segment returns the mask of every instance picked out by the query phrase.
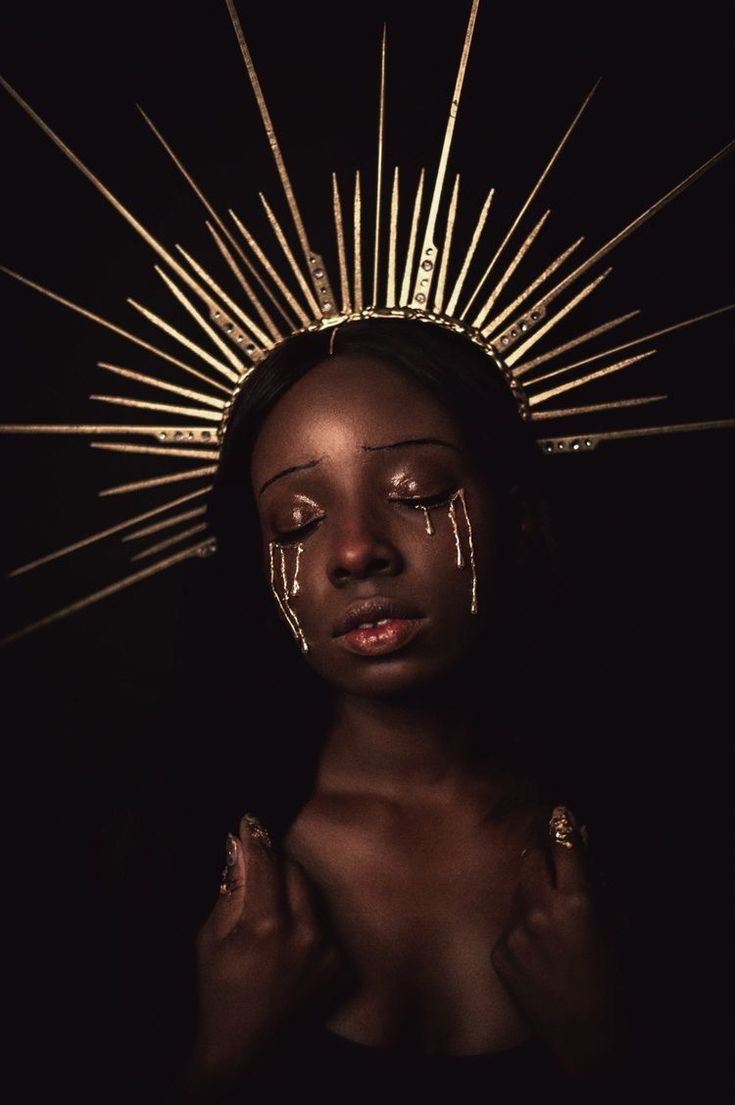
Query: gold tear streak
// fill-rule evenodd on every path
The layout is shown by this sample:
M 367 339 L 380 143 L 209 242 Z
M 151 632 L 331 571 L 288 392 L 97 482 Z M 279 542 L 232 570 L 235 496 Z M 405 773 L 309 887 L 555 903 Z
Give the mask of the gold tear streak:
M 581 236 L 551 263 L 522 293 L 497 316 L 482 329 L 483 336 L 487 337 L 493 334 L 509 316 L 513 314 L 519 306 L 559 268 L 584 240 Z
M 144 568 L 63 608 L 3 638 L 0 644 L 7 645 L 25 636 L 38 629 L 51 624 L 71 614 L 79 611 L 136 583 L 152 576 L 186 559 L 204 555 L 202 541 Z
M 386 53 L 387 29 L 384 23 L 381 49 L 379 111 L 376 185 L 375 237 L 374 242 L 373 277 L 373 286 L 372 301 L 374 305 L 378 305 L 378 287 L 382 189 L 384 141 L 385 107 Z
M 386 304 L 389 309 L 396 306 L 396 265 L 400 183 L 399 169 L 397 165 L 394 169 L 391 198 L 389 247 Z
M 276 216 L 262 192 L 259 196 L 267 217 L 287 261 L 296 279 L 315 318 L 319 318 L 321 314 L 319 307 L 310 286 L 292 252 L 282 228 Z
M 448 214 L 444 241 L 441 253 L 441 258 L 435 294 L 434 309 L 437 314 L 442 312 L 446 278 L 456 215 L 460 177 L 459 172 L 455 178 Z
M 305 229 L 271 118 L 258 76 L 234 5 L 233 0 L 226 0 L 226 4 L 256 100 L 269 144 L 272 152 L 302 250 L 307 263 L 311 251 Z M 320 313 L 315 306 L 316 315 L 320 318 Z
M 195 417 L 216 422 L 221 422 L 221 416 L 209 410 L 192 408 L 124 397 L 99 394 L 92 394 L 89 398 L 93 400 L 136 409 L 143 409 Z
M 230 396 L 230 390 L 218 381 L 191 367 L 140 338 L 103 318 L 21 275 L 0 265 L 0 270 L 21 283 L 28 286 L 73 311 L 93 321 L 177 367 L 201 380 L 210 386 Z
M 669 397 L 665 395 L 656 395 L 581 406 L 552 410 L 531 412 L 531 417 L 533 421 L 557 419 L 617 409 L 636 407 L 662 401 Z
M 131 557 L 131 562 L 135 562 L 156 554 L 197 534 L 204 532 L 207 528 L 207 523 L 205 522 L 200 524 L 190 527 L 177 534 L 162 540 L 137 553 Z
M 219 456 L 219 450 L 206 450 L 193 447 L 176 448 L 174 447 L 142 446 L 120 443 L 110 443 L 90 442 L 90 448 L 119 453 L 173 457 L 191 459 L 198 459 L 217 460 Z
M 407 306 L 410 296 L 410 289 L 417 236 L 422 204 L 425 179 L 425 169 L 422 168 L 420 174 L 413 206 L 408 247 L 399 302 L 399 306 Z
M 157 515 L 197 498 L 207 494 L 213 489 L 211 484 L 197 490 L 164 503 L 156 507 L 131 517 L 124 521 L 96 532 L 50 553 L 18 567 L 8 574 L 8 578 L 15 577 L 86 547 Z
M 191 469 L 186 471 L 120 485 L 100 491 L 98 495 L 102 497 L 148 489 L 150 488 L 191 479 L 196 479 L 216 474 L 217 466 L 213 465 Z
M 587 383 L 610 374 L 652 356 L 657 350 L 648 350 L 633 357 L 622 360 L 571 381 L 561 384 L 530 397 L 528 401 L 531 407 L 543 402 L 552 397 L 577 388 Z
M 550 215 L 551 211 L 547 210 L 531 231 L 520 247 L 507 269 L 494 288 L 478 313 L 472 324 L 475 328 L 481 328 L 492 308 L 520 263 L 522 261 Z
M 252 275 L 261 285 L 266 294 L 272 298 L 272 294 L 256 269 L 244 253 L 225 224 L 166 140 L 140 105 L 136 105 L 141 115 L 159 142 L 216 224 L 235 250 Z M 222 252 L 239 282 L 250 299 L 274 339 L 282 337 L 268 313 L 217 235 L 213 234 Z
M 567 304 L 535 331 L 511 353 L 504 357 L 505 364 L 510 367 L 530 348 L 599 286 L 606 278 L 612 270 L 607 269 L 587 285 Z
M 735 309 L 735 303 L 714 310 L 657 330 L 581 360 L 554 370 L 546 374 L 527 381 L 527 385 L 534 385 L 555 377 L 565 372 L 584 367 L 601 359 L 618 353 L 656 338 Z
M 176 248 L 191 267 L 204 282 L 209 285 L 234 318 L 238 319 L 242 327 L 247 333 L 249 339 L 265 345 L 271 345 L 271 339 L 246 312 L 242 310 L 196 260 L 181 246 L 177 243 Z M 207 323 L 207 331 L 213 330 L 220 346 L 231 361 L 238 367 L 242 367 L 231 348 L 226 344 L 214 328 Z
M 600 335 L 640 314 L 640 310 L 637 309 L 615 318 L 579 336 L 560 346 L 529 361 L 515 366 L 512 374 L 515 379 L 519 378 L 532 369 Z
M 357 170 L 355 176 L 353 212 L 354 267 L 354 300 L 355 312 L 363 311 L 362 251 L 361 236 L 362 211 L 360 170 Z
M 617 233 L 557 285 L 547 293 L 534 309 L 543 311 L 547 305 L 591 267 L 679 195 L 730 152 L 735 146 L 735 140 L 733 140 L 696 169 Z
M 333 210 L 338 253 L 342 307 L 342 312 L 346 314 L 351 312 L 351 306 L 345 242 L 343 218 L 341 201 L 336 173 L 332 172 L 333 198 Z
M 94 186 L 99 192 L 157 254 L 178 274 L 180 278 L 208 304 L 212 303 L 211 297 L 205 291 L 178 262 L 132 214 L 86 165 L 73 152 L 16 91 L 4 79 L 0 78 L 0 83 L 39 127 Z
M 226 344 L 211 324 L 199 314 L 192 303 L 160 267 L 156 264 L 155 270 L 175 297 L 225 357 L 240 375 L 245 371 L 245 365 L 236 355 L 232 349 Z
M 122 538 L 122 542 L 127 542 L 155 534 L 182 522 L 191 520 L 196 517 L 200 517 L 205 514 L 207 510 L 207 506 L 202 506 L 191 510 L 182 512 L 171 517 L 133 531 Z
M 215 358 L 159 316 L 143 306 L 129 296 L 127 302 L 150 322 L 162 330 L 192 352 L 233 382 L 238 382 L 239 378 L 238 374 Z
M 311 320 L 298 301 L 281 277 L 265 253 L 235 213 L 231 208 L 229 213 L 246 242 L 278 289 L 284 297 L 288 305 L 292 309 L 299 320 L 303 325 L 307 325 Z M 293 324 L 289 320 L 289 325 Z
M 452 318 L 460 295 L 486 221 L 494 195 L 495 189 L 491 188 L 481 211 L 471 239 L 470 246 L 464 259 L 462 267 L 447 305 L 447 315 Z
M 165 381 L 118 366 L 105 362 L 98 362 L 98 367 L 120 376 L 126 378 L 197 401 L 207 404 L 219 410 L 223 410 L 226 405 L 224 401 L 208 396 L 203 393 L 171 384 Z
M 473 0 L 470 12 L 446 125 L 442 147 L 426 224 L 420 258 L 420 266 L 425 261 L 431 262 L 434 267 L 430 270 L 418 270 L 428 272 L 428 281 L 426 285 L 416 283 L 412 305 L 420 308 L 429 301 L 429 295 L 436 262 L 436 247 L 434 236 L 447 168 L 462 91 L 480 0 Z M 418 296 L 426 296 L 421 301 Z
M 534 200 L 565 146 L 600 83 L 599 79 L 583 102 L 553 153 L 491 260 L 466 305 L 459 316 L 464 320 L 481 289 L 525 214 Z

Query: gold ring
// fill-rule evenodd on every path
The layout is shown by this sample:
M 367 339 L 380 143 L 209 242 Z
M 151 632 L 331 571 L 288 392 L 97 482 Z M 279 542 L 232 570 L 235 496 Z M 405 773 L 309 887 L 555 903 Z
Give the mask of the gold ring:
M 263 844 L 269 849 L 273 846 L 268 832 L 256 816 L 246 812 L 242 819 L 244 821 L 252 839 Z
M 574 818 L 570 811 L 562 806 L 556 806 L 552 812 L 548 826 L 549 834 L 555 843 L 566 848 L 572 848 L 577 830 Z

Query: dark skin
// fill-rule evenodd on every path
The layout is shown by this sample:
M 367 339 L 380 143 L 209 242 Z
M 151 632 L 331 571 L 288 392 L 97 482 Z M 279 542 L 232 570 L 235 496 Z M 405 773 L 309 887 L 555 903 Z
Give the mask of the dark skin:
M 335 689 L 335 720 L 326 738 L 315 790 L 288 833 L 280 860 L 242 826 L 231 870 L 231 893 L 219 899 L 200 936 L 201 1025 L 191 1078 L 234 1078 L 295 1010 L 337 992 L 325 1020 L 330 1030 L 366 1045 L 445 1054 L 468 1054 L 506 1050 L 534 1036 L 543 1040 L 568 1076 L 598 1073 L 613 1065 L 622 1045 L 613 965 L 586 876 L 580 838 L 566 848 L 537 838 L 551 811 L 527 808 L 499 817 L 491 815 L 509 780 L 469 770 L 465 753 L 473 730 L 473 711 L 464 676 L 480 634 L 492 627 L 497 539 L 493 493 L 474 466 L 457 425 L 437 400 L 388 364 L 366 358 L 334 356 L 311 370 L 273 407 L 257 439 L 250 470 L 261 522 L 265 570 L 271 541 L 284 545 L 288 579 L 292 577 L 300 542 L 299 591 L 290 601 L 309 646 L 305 659 Z M 407 643 L 385 655 L 357 655 L 341 646 L 332 629 L 351 601 L 378 595 L 406 603 L 419 615 L 419 630 Z M 478 614 L 472 614 L 470 564 L 459 571 L 447 500 L 462 487 L 471 522 L 478 581 Z M 468 527 L 458 510 L 459 539 L 468 553 Z M 426 502 L 435 532 L 426 531 Z M 501 740 L 502 734 L 483 733 L 484 741 Z M 315 887 L 323 907 L 315 910 Z

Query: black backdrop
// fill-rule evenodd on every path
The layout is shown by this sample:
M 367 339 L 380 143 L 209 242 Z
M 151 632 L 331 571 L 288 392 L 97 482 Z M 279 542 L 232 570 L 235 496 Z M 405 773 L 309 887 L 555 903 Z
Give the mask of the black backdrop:
M 693 1078 L 706 1077 L 727 1017 L 728 836 L 732 593 L 731 479 L 734 436 L 725 432 L 605 445 L 589 456 L 549 458 L 563 552 L 578 595 L 573 617 L 560 627 L 557 653 L 570 729 L 584 732 L 612 806 L 619 802 L 621 822 L 640 818 L 637 846 L 656 870 L 667 869 L 667 943 L 688 1039 L 697 1055 Z M 700 4 L 695 14 L 630 5 L 498 5 L 483 3 L 452 157 L 471 207 L 477 209 L 490 182 L 498 187 L 493 226 L 504 228 L 588 89 L 600 75 L 603 83 L 541 199 L 553 212 L 542 254 L 549 259 L 582 232 L 590 247 L 602 241 L 731 138 L 734 78 L 720 6 Z M 21 642 L 2 653 L 6 778 L 18 801 L 5 836 L 20 868 L 5 890 L 21 920 L 11 945 L 24 963 L 28 1055 L 61 1052 L 74 993 L 58 963 L 75 955 L 70 901 L 95 893 L 83 872 L 111 785 L 143 752 L 172 740 L 168 721 L 177 693 L 178 612 L 209 567 L 193 561 Z M 279 190 L 222 2 L 145 3 L 118 6 L 36 4 L 3 14 L 3 73 L 166 245 L 178 241 L 211 258 L 201 211 L 136 114 L 135 101 L 147 109 L 220 209 L 232 206 L 266 238 L 254 193 Z M 465 4 L 430 8 L 416 0 L 380 3 L 242 4 L 240 12 L 309 226 L 328 214 L 328 168 L 372 170 L 378 47 L 383 18 L 389 23 L 387 164 L 399 156 L 408 181 L 434 162 L 463 28 Z M 124 301 L 130 295 L 154 308 L 167 306 L 148 249 L 7 97 L 2 100 L 4 166 L 2 262 L 131 329 L 144 330 Z M 560 337 L 635 307 L 644 308 L 639 333 L 732 301 L 732 163 L 723 163 L 613 255 L 605 306 L 586 306 Z M 104 358 L 145 372 L 153 367 L 142 352 L 3 277 L 3 422 L 116 421 L 117 411 L 84 399 L 91 391 L 112 390 L 95 363 Z M 118 519 L 121 503 L 95 499 L 98 488 L 153 472 L 150 461 L 90 451 L 82 438 L 3 438 L 3 570 Z M 729 314 L 658 342 L 658 356 L 616 379 L 617 394 L 670 393 L 669 421 L 735 416 L 733 318 Z M 112 545 L 2 585 L 5 632 L 127 572 L 120 546 Z M 126 510 L 144 510 L 164 497 L 149 491 Z M 61 1086 L 63 1060 L 50 1083 Z M 72 1022 L 86 1032 L 84 1012 Z

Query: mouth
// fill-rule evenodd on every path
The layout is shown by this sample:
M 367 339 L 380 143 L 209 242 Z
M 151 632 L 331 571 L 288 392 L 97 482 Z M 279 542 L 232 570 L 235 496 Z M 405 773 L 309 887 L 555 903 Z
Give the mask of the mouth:
M 415 608 L 386 598 L 375 597 L 352 603 L 335 625 L 332 636 L 343 649 L 358 655 L 376 656 L 388 654 L 405 646 L 422 629 L 425 619 Z

